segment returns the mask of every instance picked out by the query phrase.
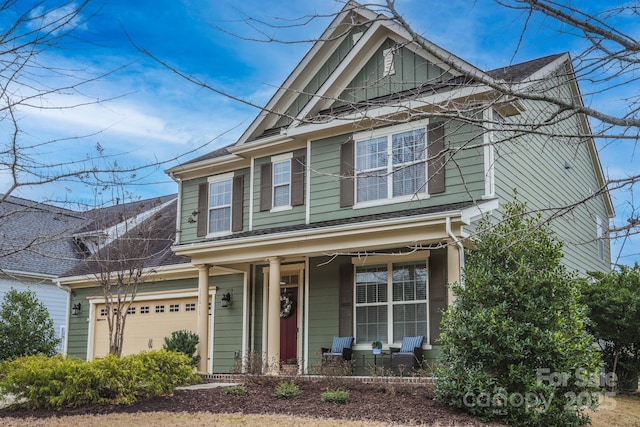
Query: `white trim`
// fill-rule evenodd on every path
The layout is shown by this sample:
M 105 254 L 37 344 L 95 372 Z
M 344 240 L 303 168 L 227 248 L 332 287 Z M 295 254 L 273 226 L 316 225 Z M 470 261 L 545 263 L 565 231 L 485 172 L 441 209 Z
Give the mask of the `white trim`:
M 183 184 L 182 179 L 173 177 L 176 182 L 177 180 L 178 191 L 177 196 L 176 219 L 176 229 L 175 236 L 174 240 L 175 244 L 180 244 L 181 232 L 182 228 L 181 224 L 182 214 L 181 210 L 182 206 Z
M 352 257 L 351 260 L 352 264 L 358 266 L 364 266 L 380 264 L 385 264 L 397 262 L 408 262 L 427 259 L 430 257 L 430 250 L 425 250 L 410 254 L 395 254 L 391 253 L 387 255 L 379 255 L 359 257 Z
M 356 202 L 352 207 L 354 210 L 378 206 L 395 204 L 403 202 L 407 202 L 420 201 L 430 199 L 430 194 L 424 193 L 413 193 L 415 194 L 394 197 L 390 198 L 382 199 L 371 200 L 363 202 Z
M 304 274 L 304 300 L 303 335 L 304 342 L 303 353 L 303 373 L 308 373 L 309 361 L 309 292 L 309 257 L 305 257 Z
M 305 193 L 305 224 L 310 224 L 311 208 L 311 174 L 312 170 L 311 165 L 311 141 L 309 138 L 307 141 L 306 154 L 305 177 L 306 181 L 305 186 L 306 186 Z
M 353 140 L 356 142 L 372 139 L 378 137 L 405 132 L 410 130 L 425 129 L 425 132 L 429 123 L 429 119 L 422 119 L 424 120 L 415 121 L 402 124 L 374 128 L 353 134 Z
M 217 292 L 217 286 L 213 286 L 208 293 L 211 300 L 211 308 L 209 314 L 208 346 L 208 372 L 213 372 L 214 358 L 215 325 L 216 298 Z
M 461 219 L 464 223 L 468 225 L 472 222 L 485 216 L 490 213 L 490 212 L 499 208 L 499 200 L 494 198 L 477 204 L 471 207 L 461 210 Z
M 250 160 L 249 195 L 249 217 L 248 226 L 249 232 L 253 230 L 254 201 L 254 184 L 255 162 L 255 158 L 252 156 Z
M 483 117 L 486 128 L 483 137 L 483 145 L 484 169 L 485 189 L 483 198 L 491 198 L 495 197 L 495 169 L 494 128 L 493 121 L 494 117 L 492 108 L 488 108 L 483 111 Z
M 228 172 L 230 173 L 226 173 L 217 175 L 210 176 L 206 179 L 209 184 L 223 181 L 229 180 L 234 178 L 234 172 Z
M 286 153 L 272 156 L 271 157 L 270 159 L 271 163 L 281 162 L 287 160 L 291 160 L 293 157 L 293 152 L 288 152 L 290 153 Z
M 242 363 L 242 372 L 245 372 L 246 366 L 246 357 L 244 356 L 248 354 L 250 331 L 249 333 L 250 312 L 251 306 L 248 302 L 250 294 L 249 285 L 249 275 L 246 270 L 243 275 L 243 307 L 242 330 L 242 340 L 241 353 L 239 356 Z

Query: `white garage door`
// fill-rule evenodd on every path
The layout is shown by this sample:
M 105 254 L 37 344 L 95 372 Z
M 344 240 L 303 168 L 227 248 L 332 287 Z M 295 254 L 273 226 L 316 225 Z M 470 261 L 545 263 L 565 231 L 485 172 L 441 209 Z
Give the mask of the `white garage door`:
M 185 329 L 196 332 L 197 297 L 188 297 L 180 298 L 138 301 L 133 303 L 126 318 L 126 324 L 124 332 L 123 355 L 139 353 L 140 351 L 152 349 L 161 349 L 164 344 L 164 338 L 169 336 L 172 332 Z M 107 355 L 109 351 L 108 321 L 107 321 L 105 304 L 97 304 L 96 309 L 96 318 L 94 332 L 94 357 L 101 357 Z

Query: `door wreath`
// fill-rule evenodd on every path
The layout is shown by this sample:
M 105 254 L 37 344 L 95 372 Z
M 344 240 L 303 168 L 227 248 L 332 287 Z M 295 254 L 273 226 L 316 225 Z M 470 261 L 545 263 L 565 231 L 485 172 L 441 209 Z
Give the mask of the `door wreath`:
M 295 303 L 291 294 L 287 293 L 282 293 L 280 296 L 280 317 L 285 318 L 289 317 L 293 312 L 294 305 Z

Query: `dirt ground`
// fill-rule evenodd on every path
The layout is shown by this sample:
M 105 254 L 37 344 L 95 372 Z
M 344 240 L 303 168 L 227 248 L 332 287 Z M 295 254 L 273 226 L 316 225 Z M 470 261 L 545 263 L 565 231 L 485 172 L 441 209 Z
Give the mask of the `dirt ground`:
M 127 415 L 135 415 L 135 425 L 160 425 L 159 419 L 172 420 L 172 425 L 208 425 L 212 420 L 205 414 L 225 414 L 224 418 L 213 421 L 212 425 L 274 425 L 258 417 L 240 421 L 237 418 L 250 414 L 285 417 L 277 421 L 278 425 L 288 425 L 286 417 L 295 417 L 291 425 L 299 425 L 305 418 L 320 420 L 352 420 L 357 425 L 370 425 L 374 422 L 403 425 L 452 426 L 488 426 L 483 423 L 463 413 L 455 411 L 434 400 L 433 391 L 431 385 L 395 384 L 367 384 L 353 383 L 341 385 L 331 381 L 299 382 L 300 395 L 291 399 L 277 399 L 274 394 L 277 383 L 273 378 L 246 383 L 248 396 L 224 396 L 221 388 L 197 390 L 176 390 L 173 395 L 142 400 L 130 406 L 94 406 L 62 409 L 58 411 L 0 409 L 0 425 L 38 425 L 55 426 L 57 421 L 61 421 L 60 425 L 128 425 L 132 421 Z M 326 403 L 321 400 L 322 392 L 340 388 L 349 390 L 349 400 L 347 404 Z M 306 426 L 336 425 L 303 421 Z M 160 419 L 155 418 L 158 412 L 163 414 Z M 235 423 L 228 418 L 236 418 Z
M 130 406 L 94 406 L 75 408 L 65 408 L 58 411 L 17 409 L 0 409 L 0 425 L 8 427 L 65 427 L 72 426 L 95 427 L 142 426 L 166 427 L 185 426 L 252 426 L 315 427 L 356 426 L 379 427 L 405 425 L 421 425 L 434 427 L 455 426 L 471 427 L 475 426 L 498 427 L 502 424 L 485 424 L 466 414 L 452 409 L 434 400 L 432 385 L 340 383 L 332 379 L 313 382 L 298 381 L 302 394 L 292 399 L 277 399 L 274 395 L 276 386 L 282 379 L 260 377 L 246 383 L 248 396 L 226 396 L 222 394 L 223 388 L 215 388 L 196 390 L 176 390 L 174 394 L 140 401 Z M 593 427 L 640 427 L 640 395 L 620 396 L 608 400 L 599 411 L 591 414 Z M 326 403 L 321 400 L 322 391 L 344 389 L 349 390 L 349 402 L 345 404 Z

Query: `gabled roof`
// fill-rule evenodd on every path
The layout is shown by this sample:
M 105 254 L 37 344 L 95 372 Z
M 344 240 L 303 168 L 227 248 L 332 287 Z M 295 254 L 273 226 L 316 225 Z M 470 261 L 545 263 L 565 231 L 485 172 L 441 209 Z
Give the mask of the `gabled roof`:
M 84 226 L 87 222 L 86 218 L 80 213 L 46 204 L 10 196 L 0 204 L 0 270 L 14 274 L 31 274 L 41 276 L 57 276 L 73 266 L 82 256 L 76 249 L 72 237 L 73 233 L 80 227 Z

